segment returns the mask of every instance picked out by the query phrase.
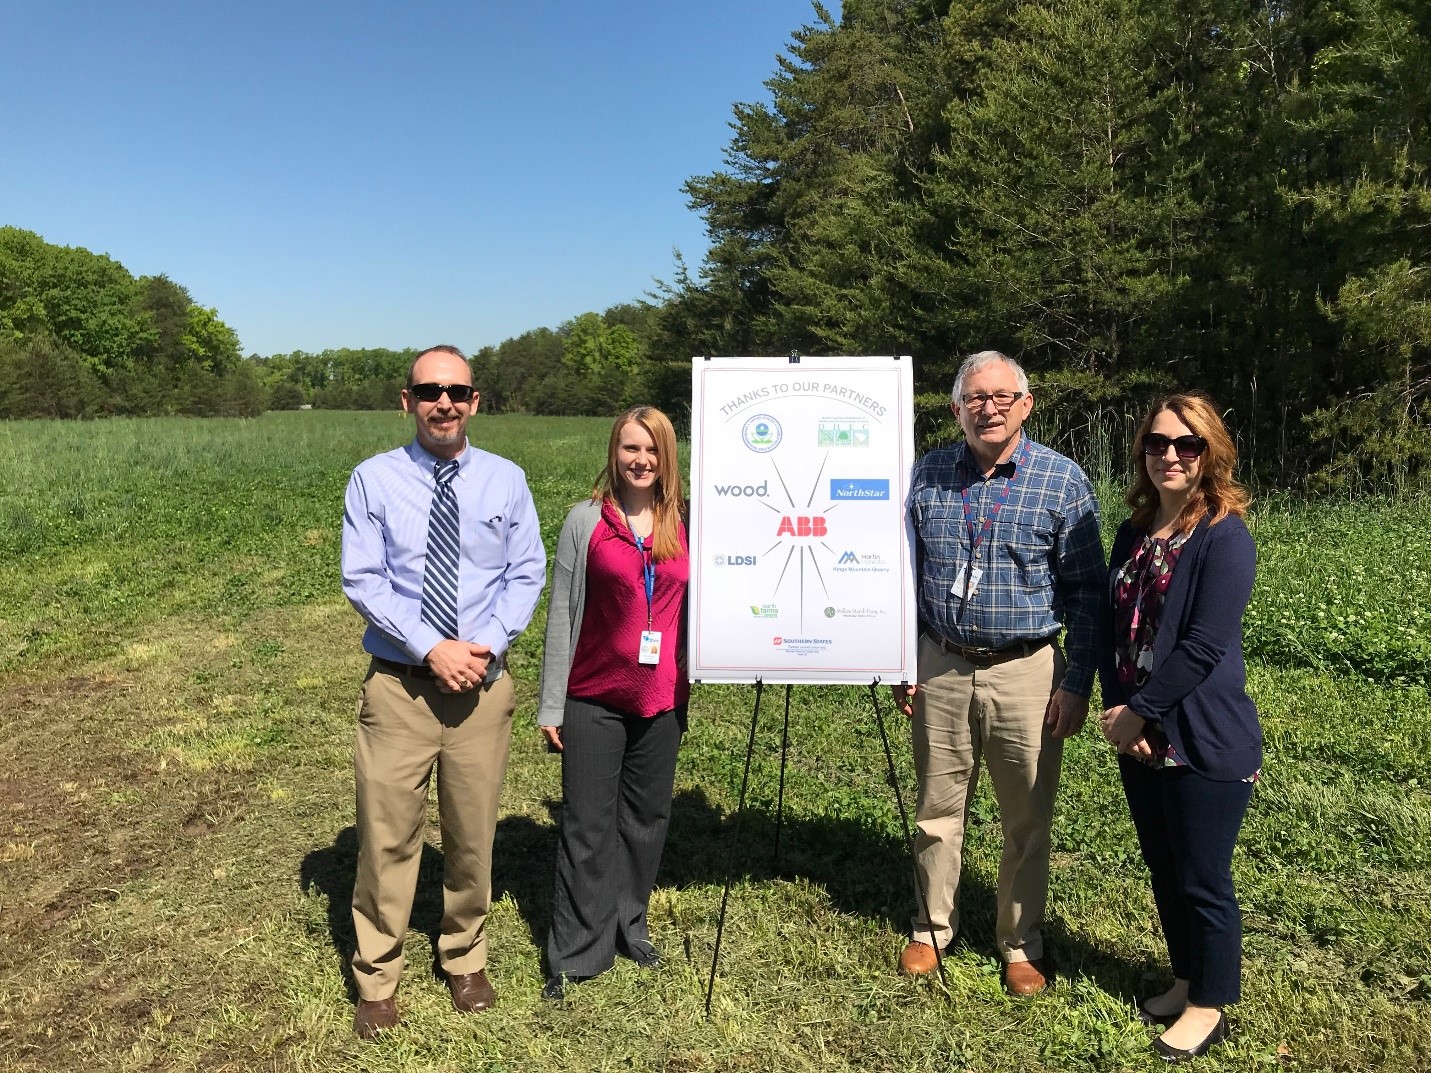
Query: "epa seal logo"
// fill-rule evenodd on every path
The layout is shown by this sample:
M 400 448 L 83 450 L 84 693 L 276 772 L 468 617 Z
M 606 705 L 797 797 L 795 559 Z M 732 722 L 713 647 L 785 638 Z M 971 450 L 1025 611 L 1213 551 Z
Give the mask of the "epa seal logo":
M 758 414 L 749 418 L 745 423 L 742 430 L 742 440 L 749 449 L 758 453 L 767 453 L 774 450 L 781 443 L 782 433 L 780 424 L 772 415 Z

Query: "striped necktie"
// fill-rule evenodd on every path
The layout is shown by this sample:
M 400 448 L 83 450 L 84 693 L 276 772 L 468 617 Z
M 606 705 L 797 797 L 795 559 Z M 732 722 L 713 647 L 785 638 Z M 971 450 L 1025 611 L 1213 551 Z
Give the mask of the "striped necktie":
M 458 639 L 458 620 L 457 605 L 459 552 L 460 548 L 458 503 L 452 484 L 460 465 L 456 460 L 438 461 L 434 470 L 436 485 L 430 512 L 420 617 L 447 639 Z

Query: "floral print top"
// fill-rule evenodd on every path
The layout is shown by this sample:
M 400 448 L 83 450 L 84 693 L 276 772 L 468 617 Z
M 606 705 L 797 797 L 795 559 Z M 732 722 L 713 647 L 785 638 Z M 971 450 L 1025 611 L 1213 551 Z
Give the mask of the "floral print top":
M 1115 582 L 1113 607 L 1116 668 L 1119 682 L 1131 692 L 1143 686 L 1151 671 L 1154 646 L 1164 600 L 1178 558 L 1188 534 L 1176 533 L 1166 539 L 1146 535 L 1120 570 Z M 1178 757 L 1161 729 L 1150 723 L 1145 732 L 1146 739 L 1163 766 L 1185 766 L 1186 762 Z

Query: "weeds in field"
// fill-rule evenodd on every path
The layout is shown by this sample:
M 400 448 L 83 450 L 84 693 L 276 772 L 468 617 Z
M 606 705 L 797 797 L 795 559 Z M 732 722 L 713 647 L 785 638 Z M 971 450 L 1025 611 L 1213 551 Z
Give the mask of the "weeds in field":
M 671 836 L 651 919 L 669 966 L 653 975 L 623 964 L 554 1007 L 538 1001 L 560 772 L 531 729 L 541 618 L 512 651 L 520 711 L 495 854 L 500 897 L 490 924 L 499 1009 L 479 1018 L 458 1017 L 429 969 L 441 900 L 441 850 L 429 833 L 400 1001 L 404 1026 L 374 1047 L 353 1041 L 345 958 L 351 948 L 353 699 L 362 668 L 359 622 L 336 591 L 341 490 L 353 463 L 407 436 L 396 415 L 289 413 L 248 421 L 115 421 L 93 426 L 1 425 L 0 591 L 0 1069 L 564 1070 L 1132 1070 L 1157 1068 L 1131 1004 L 1165 980 L 1152 904 L 1107 748 L 1089 731 L 1068 743 L 1057 823 L 1048 938 L 1062 978 L 1048 996 L 1020 1003 L 1003 994 L 992 949 L 998 815 L 985 789 L 972 804 L 963 899 L 965 928 L 949 959 L 950 991 L 892 973 L 912 905 L 909 860 L 863 691 L 796 688 L 781 856 L 773 853 L 780 727 L 771 707 L 760 729 L 712 1020 L 701 1009 L 749 722 L 749 689 L 698 689 L 681 761 Z M 1235 864 L 1246 915 L 1247 964 L 1234 1041 L 1204 1069 L 1421 1070 L 1431 1064 L 1431 759 L 1425 655 L 1429 507 L 1423 502 L 1309 506 L 1271 500 L 1254 520 L 1262 566 L 1248 631 L 1252 691 L 1264 713 L 1268 759 Z M 608 430 L 603 420 L 485 418 L 472 433 L 527 468 L 550 547 L 567 505 L 588 491 Z M 892 724 L 902 785 L 914 783 L 907 738 Z M 1122 514 L 1105 496 L 1109 526 Z

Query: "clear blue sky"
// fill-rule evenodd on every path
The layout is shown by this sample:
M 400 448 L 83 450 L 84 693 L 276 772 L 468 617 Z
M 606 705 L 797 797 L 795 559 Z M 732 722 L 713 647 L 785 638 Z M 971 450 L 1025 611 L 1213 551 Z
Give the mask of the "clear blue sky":
M 166 273 L 238 331 L 245 353 L 453 342 L 473 348 L 640 296 L 672 272 L 675 247 L 694 269 L 706 247 L 703 221 L 684 204 L 683 181 L 720 168 L 734 102 L 768 99 L 764 86 L 794 30 L 817 19 L 810 0 L 526 0 L 293 2 L 0 0 L 0 222 L 37 232 L 50 242 L 108 253 L 137 275 Z

